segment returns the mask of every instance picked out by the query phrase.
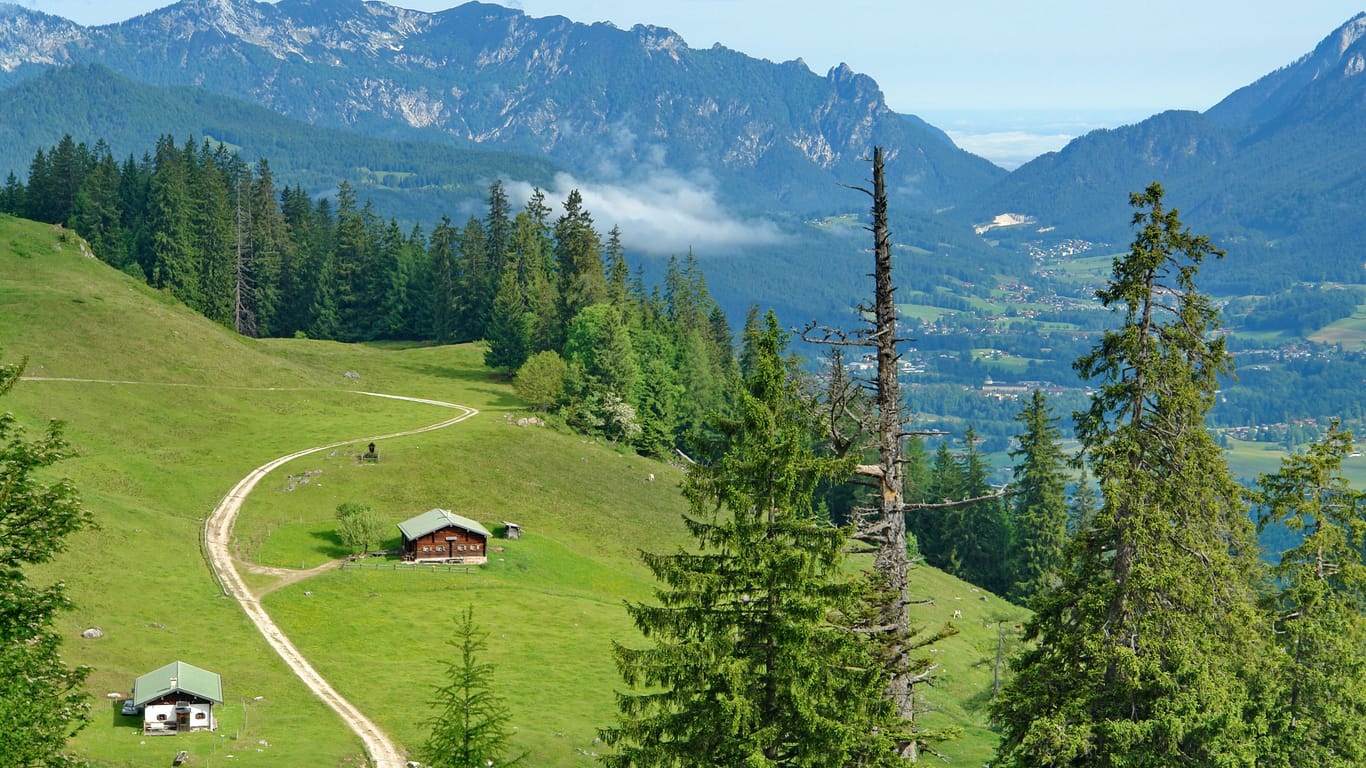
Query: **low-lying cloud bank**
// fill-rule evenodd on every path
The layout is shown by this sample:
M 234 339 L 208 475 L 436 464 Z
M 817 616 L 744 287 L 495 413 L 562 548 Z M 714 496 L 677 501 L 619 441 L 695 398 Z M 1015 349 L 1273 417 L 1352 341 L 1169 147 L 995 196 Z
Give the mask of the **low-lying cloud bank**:
M 605 182 L 581 180 L 566 173 L 557 174 L 550 189 L 543 189 L 548 203 L 553 203 L 557 214 L 562 213 L 562 204 L 572 190 L 578 189 L 599 233 L 605 234 L 615 226 L 620 226 L 623 244 L 630 250 L 658 255 L 681 254 L 691 249 L 701 255 L 730 252 L 743 248 L 780 243 L 785 237 L 775 223 L 759 219 L 746 219 L 735 216 L 718 202 L 714 185 L 688 179 L 672 171 L 657 169 L 645 178 Z M 515 181 L 507 185 L 510 199 L 525 200 L 532 194 L 531 184 Z

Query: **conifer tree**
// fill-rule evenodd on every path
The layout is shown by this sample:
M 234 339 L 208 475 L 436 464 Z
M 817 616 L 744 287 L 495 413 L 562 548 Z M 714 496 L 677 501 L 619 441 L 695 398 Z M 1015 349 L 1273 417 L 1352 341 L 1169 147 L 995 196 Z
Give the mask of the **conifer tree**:
M 4 186 L 0 190 L 0 212 L 12 215 L 18 215 L 24 211 L 26 190 L 24 184 L 19 181 L 12 169 L 8 174 Z
M 1128 253 L 1115 259 L 1113 279 L 1097 295 L 1106 306 L 1122 308 L 1125 321 L 1075 364 L 1079 374 L 1100 381 L 1088 412 L 1076 414 L 1083 454 L 1100 483 L 1102 506 L 1068 546 L 1060 585 L 1038 595 L 1027 633 L 1035 642 L 1012 663 L 1015 673 L 992 706 L 1003 736 L 993 765 L 1015 768 L 1026 766 L 1104 766 L 1253 765 L 1262 724 L 1255 673 L 1265 662 L 1264 625 L 1252 601 L 1257 549 L 1241 492 L 1204 423 L 1221 376 L 1231 368 L 1222 337 L 1216 336 L 1216 308 L 1194 287 L 1197 268 L 1205 258 L 1221 254 L 1205 237 L 1192 234 L 1163 203 L 1160 184 L 1130 196 L 1138 233 Z
M 229 190 L 235 190 L 235 184 L 226 171 L 217 161 L 214 150 L 206 138 L 196 154 L 191 140 L 187 140 L 183 153 L 189 174 L 193 249 L 197 265 L 198 287 L 196 301 L 186 303 L 210 319 L 227 327 L 233 327 L 233 279 L 235 262 L 234 207 Z
M 170 136 L 163 136 L 157 143 L 148 201 L 148 224 L 152 233 L 149 280 L 153 287 L 165 289 L 191 307 L 201 306 L 199 264 L 193 227 L 193 206 L 191 196 L 191 158 L 185 158 Z
M 1012 493 L 1014 539 L 1009 596 L 1014 600 L 1022 602 L 1047 585 L 1059 570 L 1068 535 L 1067 522 L 1065 461 L 1060 442 L 1060 431 L 1042 390 L 1035 389 L 1028 403 L 1016 419 L 1025 426 L 1018 439 L 1019 445 L 1009 453 L 1016 462 L 1013 469 Z
M 963 529 L 962 518 L 965 507 L 949 503 L 966 497 L 961 470 L 947 441 L 940 441 L 927 470 L 927 482 L 910 510 L 910 524 L 926 562 L 949 573 L 957 573 L 961 568 L 961 558 L 955 546 Z
M 484 357 L 485 365 L 512 374 L 525 363 L 531 353 L 533 320 L 518 278 L 518 264 L 511 261 L 504 270 L 494 302 L 486 336 L 489 345 Z
M 459 233 L 457 228 L 452 227 L 449 217 L 443 216 L 429 238 L 428 261 L 430 270 L 431 300 L 430 315 L 434 340 L 440 343 L 449 343 L 455 339 L 457 330 L 458 273 L 456 263 L 456 244 Z
M 487 326 L 501 275 L 489 273 L 492 268 L 489 239 L 485 233 L 482 222 L 478 218 L 470 217 L 460 234 L 457 263 L 457 283 L 456 294 L 457 324 L 456 339 L 463 341 L 482 339 L 487 336 Z
M 1278 699 L 1271 722 L 1269 752 L 1258 765 L 1347 767 L 1366 764 L 1366 564 L 1363 560 L 1363 547 L 1366 543 L 1366 493 L 1353 489 L 1342 474 L 1342 461 L 1352 450 L 1352 435 L 1334 421 L 1326 434 L 1303 454 L 1284 458 L 1279 472 L 1260 476 L 1261 523 L 1276 521 L 1303 535 L 1299 545 L 1282 553 L 1272 573 L 1280 588 L 1270 603 L 1277 647 L 1281 649 L 1277 671 Z
M 487 634 L 474 623 L 472 607 L 467 607 L 457 621 L 448 643 L 456 657 L 445 663 L 448 682 L 436 690 L 433 702 L 435 715 L 427 722 L 432 731 L 419 752 L 423 764 L 435 768 L 499 768 L 520 764 L 526 753 L 509 757 L 510 741 L 514 732 L 510 722 L 510 713 L 502 697 L 495 692 L 491 681 L 495 668 L 478 657 L 487 649 Z
M 295 186 L 281 191 L 281 211 L 287 242 L 282 248 L 279 272 L 279 296 L 274 331 L 282 335 L 292 335 L 296 332 L 307 331 L 310 325 L 310 309 L 313 305 L 323 258 L 321 251 L 322 240 L 321 229 L 313 202 L 301 187 Z
M 583 206 L 581 195 L 577 189 L 571 191 L 564 204 L 565 213 L 556 221 L 554 228 L 554 250 L 558 268 L 562 328 L 567 329 L 568 325 L 579 312 L 589 306 L 606 302 L 608 298 L 600 238 L 593 226 L 591 215 Z
M 241 205 L 245 209 L 241 216 L 249 226 L 244 251 L 246 262 L 244 266 L 251 289 L 249 309 L 255 328 L 255 335 L 270 336 L 277 332 L 277 316 L 280 312 L 282 263 L 286 260 L 288 245 L 287 223 L 274 189 L 274 177 L 267 161 L 263 158 L 258 161 L 255 174 L 245 173 L 244 181 L 248 182 Z
M 811 503 L 816 484 L 848 475 L 853 462 L 817 456 L 812 448 L 821 432 L 782 358 L 784 336 L 770 312 L 759 345 L 755 368 L 739 393 L 738 417 L 716 423 L 718 442 L 701 451 L 712 459 L 690 469 L 684 488 L 691 510 L 684 520 L 700 551 L 645 555 L 646 562 L 659 581 L 658 604 L 629 603 L 631 618 L 654 645 L 648 648 L 613 647 L 625 683 L 643 691 L 619 694 L 618 724 L 601 732 L 616 752 L 603 758 L 610 767 L 895 765 L 895 745 L 890 738 L 890 705 L 881 698 L 882 674 L 864 638 L 830 620 L 853 599 L 858 586 L 840 574 L 845 533 L 822 521 Z
M 958 518 L 962 526 L 952 544 L 960 562 L 960 571 L 954 575 L 999 595 L 1004 595 L 1009 587 L 1009 554 L 1011 546 L 1011 531 L 1002 496 L 988 482 L 987 467 L 978 448 L 978 439 L 974 428 L 970 424 L 963 437 L 964 451 L 959 463 L 964 498 L 969 500 L 961 508 Z
M 96 146 L 97 155 L 93 166 L 76 195 L 70 220 L 71 227 L 87 240 L 97 258 L 121 270 L 132 257 L 128 252 L 126 233 L 122 224 L 123 215 L 119 193 L 119 168 L 102 139 Z

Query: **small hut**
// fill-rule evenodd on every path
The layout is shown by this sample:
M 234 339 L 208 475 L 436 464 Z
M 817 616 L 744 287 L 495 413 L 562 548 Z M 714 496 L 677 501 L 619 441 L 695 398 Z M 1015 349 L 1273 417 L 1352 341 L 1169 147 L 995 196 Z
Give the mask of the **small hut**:
M 487 563 L 487 541 L 493 535 L 477 521 L 437 508 L 397 524 L 402 535 L 402 559 L 414 562 L 455 562 L 481 565 Z
M 521 536 L 521 529 L 519 524 L 511 521 L 502 521 L 504 528 L 504 538 L 509 539 L 519 539 Z
M 223 703 L 221 677 L 217 674 L 180 661 L 177 661 L 137 678 L 133 687 L 132 698 L 134 705 L 143 710 L 143 730 L 145 734 L 171 734 L 199 730 L 215 730 L 217 725 L 212 706 Z

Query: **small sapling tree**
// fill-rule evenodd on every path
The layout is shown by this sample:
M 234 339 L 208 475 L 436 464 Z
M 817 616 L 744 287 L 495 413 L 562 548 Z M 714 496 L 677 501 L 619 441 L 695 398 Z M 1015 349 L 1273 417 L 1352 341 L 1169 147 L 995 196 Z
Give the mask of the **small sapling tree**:
M 436 714 L 427 722 L 432 731 L 419 753 L 421 761 L 432 768 L 483 768 L 510 766 L 521 763 L 526 753 L 507 758 L 512 731 L 509 711 L 503 699 L 494 691 L 492 683 L 493 665 L 478 660 L 478 655 L 487 649 L 487 633 L 480 630 L 473 620 L 473 608 L 469 606 L 457 621 L 449 645 L 455 652 L 454 658 L 446 663 L 446 685 L 437 688 L 432 704 Z

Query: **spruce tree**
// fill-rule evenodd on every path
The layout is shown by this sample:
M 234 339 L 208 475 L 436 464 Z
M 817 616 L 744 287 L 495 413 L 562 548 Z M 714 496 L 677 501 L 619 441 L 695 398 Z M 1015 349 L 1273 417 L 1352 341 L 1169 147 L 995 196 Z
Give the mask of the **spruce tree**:
M 430 271 L 431 301 L 430 315 L 434 341 L 448 343 L 454 340 L 458 331 L 457 307 L 459 277 L 456 262 L 456 248 L 460 230 L 452 226 L 449 218 L 444 215 L 430 236 L 428 250 L 428 263 Z
M 185 158 L 168 135 L 157 141 L 154 170 L 151 179 L 148 204 L 148 224 L 151 232 L 149 282 L 153 287 L 165 289 L 191 307 L 201 307 L 199 271 L 200 267 L 193 226 L 193 207 L 190 190 L 192 158 Z
M 554 228 L 554 251 L 558 267 L 561 326 L 566 329 L 575 316 L 586 307 L 606 302 L 608 293 L 604 270 L 601 241 L 588 211 L 583 208 L 582 198 L 578 190 L 572 190 L 564 203 L 565 212 L 556 222 Z
M 263 158 L 258 161 L 255 174 L 244 173 L 246 185 L 239 203 L 242 221 L 247 225 L 243 267 L 250 290 L 248 310 L 253 321 L 256 336 L 269 336 L 277 333 L 277 317 L 280 313 L 282 264 L 287 260 L 288 232 L 284 213 L 274 191 L 274 177 L 267 161 Z
M 1088 412 L 1076 414 L 1083 454 L 1100 483 L 1102 504 L 1069 545 L 1059 586 L 1040 593 L 1026 634 L 1035 642 L 1012 663 L 1015 673 L 992 706 L 1003 736 L 993 765 L 1014 768 L 1026 766 L 1121 766 L 1161 768 L 1180 765 L 1252 766 L 1262 726 L 1254 674 L 1265 663 L 1264 626 L 1252 600 L 1257 548 L 1241 493 L 1205 424 L 1221 376 L 1231 368 L 1210 299 L 1196 290 L 1194 279 L 1200 262 L 1221 252 L 1182 225 L 1176 211 L 1162 207 L 1163 188 L 1156 184 L 1131 197 L 1138 233 L 1128 253 L 1115 259 L 1113 279 L 1097 295 L 1106 306 L 1122 308 L 1125 321 L 1075 364 L 1082 376 L 1100 381 Z
M 647 648 L 613 647 L 625 683 L 641 691 L 619 694 L 618 724 L 601 732 L 616 752 L 603 758 L 607 766 L 653 767 L 894 765 L 890 705 L 881 698 L 882 672 L 864 638 L 830 620 L 850 604 L 858 587 L 841 573 L 846 534 L 821 520 L 811 501 L 817 484 L 847 476 L 853 462 L 817 456 L 812 448 L 821 431 L 782 358 L 784 336 L 770 312 L 759 345 L 755 368 L 738 393 L 738 417 L 716 423 L 718 442 L 700 451 L 712 460 L 692 467 L 684 484 L 691 511 L 684 519 L 699 551 L 645 555 L 646 562 L 659 581 L 658 604 L 628 603 L 630 616 L 653 645 Z
M 959 462 L 964 498 L 969 500 L 962 506 L 959 518 L 961 527 L 952 546 L 959 556 L 961 570 L 955 575 L 994 593 L 1004 595 L 1009 587 L 1009 553 L 1011 545 L 1011 529 L 1002 496 L 988 482 L 988 468 L 979 450 L 975 429 L 970 424 L 963 437 L 964 450 Z
M 1050 582 L 1059 570 L 1068 535 L 1067 520 L 1065 459 L 1060 443 L 1061 433 L 1043 390 L 1035 389 L 1026 406 L 1015 419 L 1024 425 L 1017 447 L 1009 452 L 1014 461 L 1011 498 L 1014 536 L 1009 597 L 1018 602 L 1023 602 Z
M 1258 765 L 1343 767 L 1366 765 L 1366 564 L 1363 560 L 1363 546 L 1366 542 L 1366 494 L 1352 488 L 1342 474 L 1342 461 L 1352 450 L 1352 435 L 1334 421 L 1326 434 L 1303 454 L 1284 458 L 1279 472 L 1259 477 L 1262 523 L 1276 521 L 1303 535 L 1299 545 L 1282 553 L 1272 572 L 1279 589 L 1270 602 L 1275 631 L 1278 691 L 1267 755 Z
M 485 365 L 508 374 L 513 373 L 524 364 L 531 354 L 533 320 L 518 278 L 518 266 L 516 262 L 510 262 L 505 269 L 494 301 L 486 335 L 489 345 L 484 356 Z
M 510 713 L 502 697 L 497 694 L 491 681 L 495 668 L 490 664 L 480 661 L 479 654 L 487 649 L 487 634 L 474 623 L 473 608 L 469 607 L 461 614 L 447 643 L 455 653 L 455 657 L 445 663 L 447 683 L 437 689 L 432 703 L 435 714 L 427 723 L 432 731 L 419 752 L 423 764 L 435 768 L 498 768 L 520 764 L 526 753 L 509 757 L 509 743 L 514 732 L 510 722 Z

